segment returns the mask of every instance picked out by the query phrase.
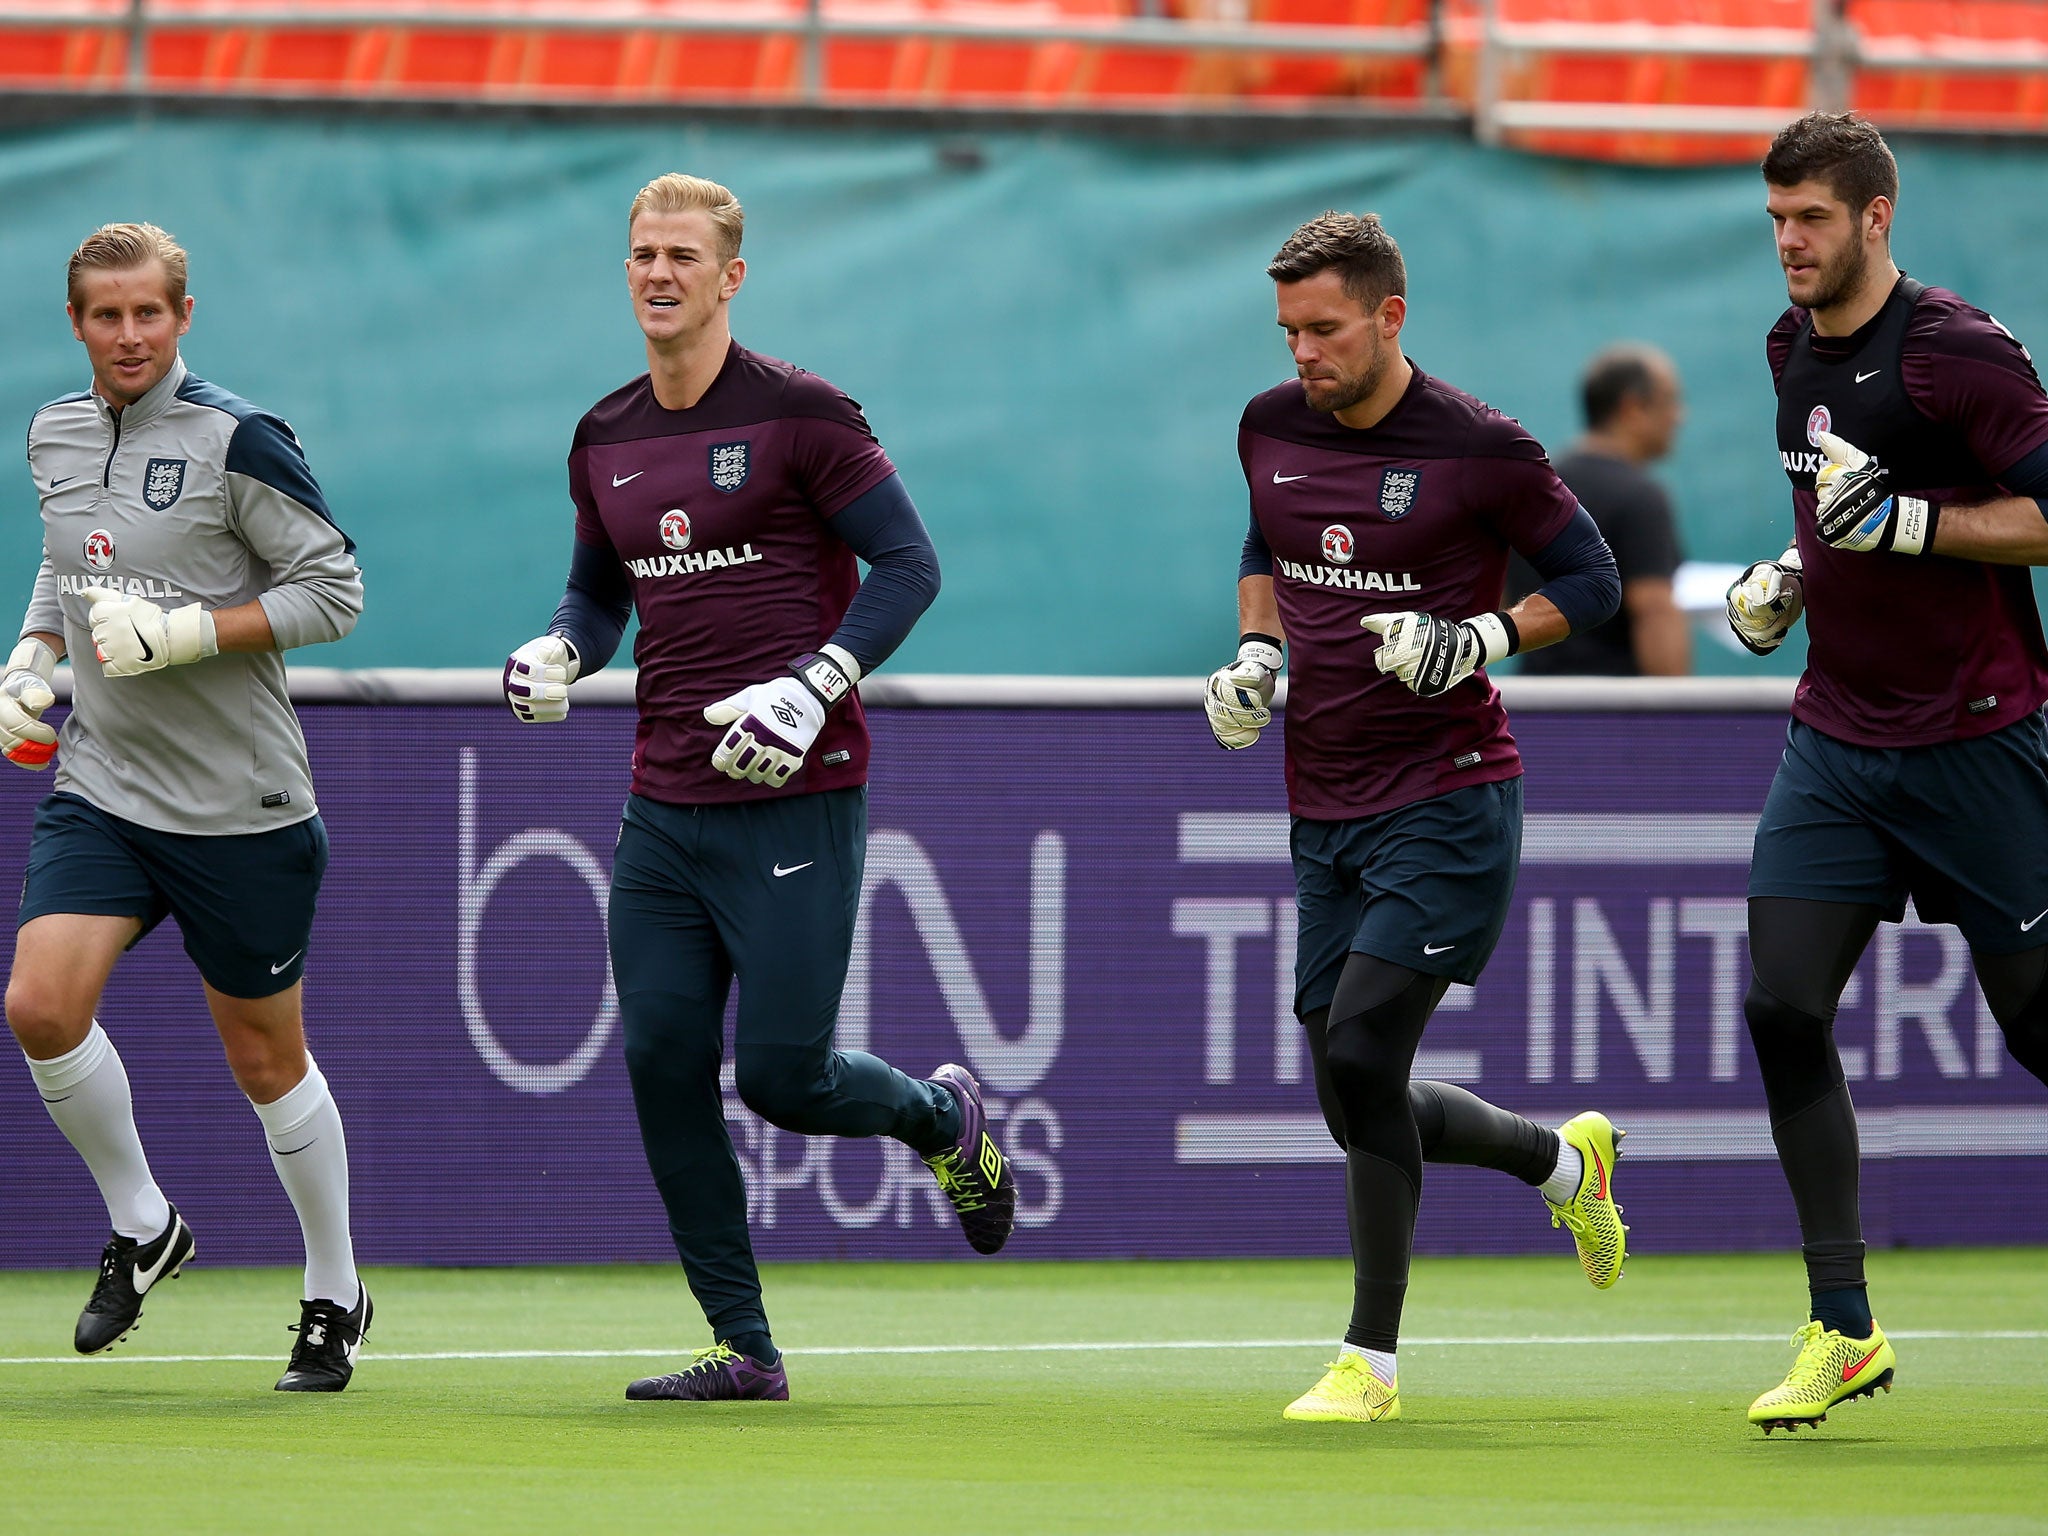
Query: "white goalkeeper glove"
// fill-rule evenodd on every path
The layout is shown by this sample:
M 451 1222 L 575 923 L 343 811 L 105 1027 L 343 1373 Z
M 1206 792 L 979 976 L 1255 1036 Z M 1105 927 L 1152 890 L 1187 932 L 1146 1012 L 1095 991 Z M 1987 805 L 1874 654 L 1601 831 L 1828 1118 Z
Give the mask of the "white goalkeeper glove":
M 1832 433 L 1822 431 L 1814 438 L 1828 460 L 1816 476 L 1816 523 L 1821 539 L 1833 547 L 1854 552 L 1888 551 L 1903 554 L 1920 554 L 1931 549 L 1940 504 L 1891 492 L 1888 474 L 1876 460 Z
M 561 635 L 548 634 L 527 642 L 509 655 L 503 671 L 502 690 L 514 718 L 526 723 L 554 723 L 565 719 L 569 710 L 568 687 L 580 674 L 580 656 L 575 647 Z
M 147 599 L 96 586 L 84 588 L 81 594 L 91 603 L 88 618 L 95 647 L 106 677 L 129 677 L 214 656 L 218 651 L 213 615 L 195 602 L 168 611 Z
M 736 780 L 781 788 L 803 766 L 805 757 L 826 723 L 829 709 L 849 694 L 862 675 L 858 661 L 842 647 L 828 644 L 792 663 L 794 673 L 748 687 L 703 709 L 707 723 L 729 727 L 712 753 L 712 767 Z
M 1372 613 L 1360 619 L 1361 625 L 1383 637 L 1374 658 L 1380 673 L 1392 673 L 1421 698 L 1436 698 L 1462 683 L 1481 667 L 1515 653 L 1519 646 L 1518 630 L 1505 612 L 1490 613 L 1455 622 L 1422 612 Z
M 1727 592 L 1727 620 L 1737 640 L 1755 655 L 1768 655 L 1782 643 L 1803 612 L 1803 565 L 1795 543 L 1776 560 L 1757 561 L 1749 566 Z
M 1275 679 L 1283 657 L 1281 642 L 1262 634 L 1244 634 L 1236 659 L 1210 676 L 1204 701 L 1210 727 L 1219 745 L 1230 751 L 1252 746 L 1262 729 L 1271 723 L 1270 705 L 1275 689 Z
M 56 664 L 56 655 L 46 643 L 31 636 L 23 638 L 10 656 L 4 675 L 0 675 L 0 753 L 18 766 L 34 771 L 47 768 L 55 755 L 57 738 L 55 730 L 41 720 L 42 713 L 56 701 L 50 683 Z

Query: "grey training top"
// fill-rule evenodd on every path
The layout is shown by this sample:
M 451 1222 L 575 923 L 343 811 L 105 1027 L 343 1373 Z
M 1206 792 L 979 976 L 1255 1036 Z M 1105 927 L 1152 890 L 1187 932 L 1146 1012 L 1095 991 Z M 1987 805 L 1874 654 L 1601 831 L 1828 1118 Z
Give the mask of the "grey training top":
M 333 523 L 294 434 L 285 422 L 192 375 L 180 359 L 160 383 L 117 415 L 96 394 L 72 394 L 41 408 L 30 424 L 27 452 L 44 524 L 44 558 L 21 633 L 62 633 L 74 672 L 73 708 L 60 733 L 56 788 L 78 795 L 108 813 L 153 829 L 207 835 L 245 834 L 286 827 L 316 814 L 304 739 L 288 699 L 283 649 L 338 639 L 352 630 L 363 606 L 363 587 L 352 544 Z M 144 596 L 167 610 L 195 601 L 212 610 L 260 600 L 276 640 L 276 652 L 224 654 L 131 677 L 107 678 L 97 662 L 83 590 L 94 585 Z

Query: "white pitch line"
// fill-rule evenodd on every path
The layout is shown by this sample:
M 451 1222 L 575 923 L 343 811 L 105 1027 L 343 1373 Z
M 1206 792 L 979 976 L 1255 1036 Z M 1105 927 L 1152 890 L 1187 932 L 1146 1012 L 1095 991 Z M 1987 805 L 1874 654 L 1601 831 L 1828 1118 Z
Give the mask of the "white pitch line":
M 940 1344 L 790 1347 L 787 1352 L 800 1357 L 852 1356 L 1007 1355 L 1011 1354 L 1296 1349 L 1328 1348 L 1328 1338 L 1294 1339 L 1039 1342 L 1018 1344 Z M 1753 1343 L 1784 1343 L 1789 1335 L 1776 1333 L 1667 1333 L 1414 1337 L 1402 1340 L 1406 1348 L 1438 1348 L 1532 1346 L 1557 1347 Z M 406 1352 L 366 1351 L 368 1358 L 387 1362 L 679 1358 L 695 1353 L 689 1345 L 671 1348 Z M 2048 1330 L 1923 1330 L 1891 1332 L 1890 1338 L 1902 1340 L 2031 1341 L 2048 1339 Z M 270 1362 L 277 1357 L 269 1354 L 111 1355 L 98 1358 L 111 1363 L 158 1364 Z M 90 1362 L 75 1356 L 0 1357 L 0 1366 L 81 1365 Z

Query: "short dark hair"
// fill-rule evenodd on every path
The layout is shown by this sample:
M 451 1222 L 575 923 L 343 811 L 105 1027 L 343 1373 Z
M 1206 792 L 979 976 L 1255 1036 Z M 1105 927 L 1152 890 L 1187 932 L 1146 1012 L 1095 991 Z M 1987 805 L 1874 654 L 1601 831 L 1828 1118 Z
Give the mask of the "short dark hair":
M 1852 113 L 1815 112 L 1793 121 L 1776 135 L 1761 165 L 1762 176 L 1771 185 L 1787 188 L 1808 180 L 1820 180 L 1858 216 L 1879 196 L 1897 202 L 1898 176 L 1896 160 L 1876 126 Z
M 1266 270 L 1275 282 L 1299 282 L 1327 270 L 1338 271 L 1345 294 L 1369 309 L 1375 309 L 1390 295 L 1406 296 L 1405 266 L 1398 246 L 1374 212 L 1356 215 L 1330 210 L 1304 223 L 1286 240 Z
M 1596 432 L 1609 424 L 1627 399 L 1650 401 L 1656 393 L 1656 355 L 1650 349 L 1635 343 L 1618 343 L 1602 350 L 1587 365 L 1581 387 L 1586 426 Z

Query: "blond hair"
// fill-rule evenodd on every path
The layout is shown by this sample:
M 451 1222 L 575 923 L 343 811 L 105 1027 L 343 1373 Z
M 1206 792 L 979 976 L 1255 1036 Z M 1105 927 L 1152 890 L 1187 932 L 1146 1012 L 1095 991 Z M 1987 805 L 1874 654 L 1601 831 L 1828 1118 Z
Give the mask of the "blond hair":
M 172 308 L 182 309 L 186 296 L 188 277 L 188 257 L 186 251 L 164 230 L 150 223 L 121 223 L 104 225 L 83 240 L 70 257 L 67 275 L 67 297 L 74 310 L 83 306 L 82 275 L 86 270 L 126 271 L 155 260 L 161 262 Z
M 721 261 L 732 261 L 740 252 L 744 226 L 744 212 L 731 190 L 714 181 L 673 171 L 651 180 L 634 199 L 629 214 L 629 230 L 642 213 L 677 213 L 703 209 L 717 230 Z

